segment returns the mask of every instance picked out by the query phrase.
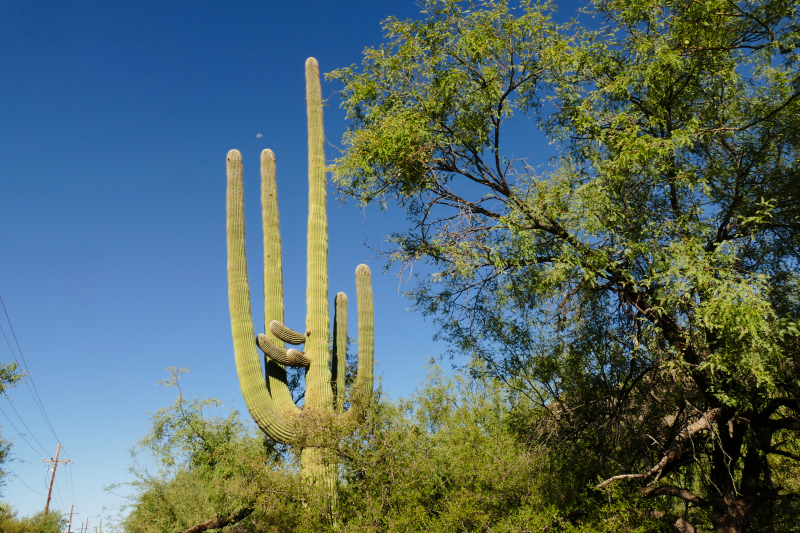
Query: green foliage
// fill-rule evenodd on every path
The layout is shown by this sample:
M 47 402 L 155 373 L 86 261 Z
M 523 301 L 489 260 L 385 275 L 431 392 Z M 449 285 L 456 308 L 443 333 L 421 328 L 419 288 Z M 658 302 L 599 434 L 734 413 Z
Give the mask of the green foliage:
M 174 468 L 177 464 L 186 464 L 191 467 L 215 469 L 218 462 L 218 455 L 224 455 L 230 446 L 240 442 L 247 435 L 248 430 L 238 418 L 236 411 L 230 411 L 226 417 L 207 417 L 205 411 L 219 409 L 222 405 L 220 401 L 215 399 L 185 399 L 178 379 L 189 369 L 178 369 L 173 367 L 168 369 L 171 377 L 158 383 L 166 388 L 177 388 L 178 396 L 172 406 L 158 410 L 152 417 L 152 429 L 139 443 L 139 448 L 152 456 L 157 457 L 166 469 Z
M 661 531 L 666 523 L 654 513 L 670 507 L 663 502 L 634 502 L 620 485 L 607 494 L 590 488 L 597 469 L 584 460 L 584 452 L 577 447 L 550 447 L 546 438 L 531 439 L 531 429 L 542 438 L 553 434 L 554 427 L 542 409 L 496 380 L 474 379 L 464 372 L 449 377 L 432 365 L 427 379 L 409 399 L 393 402 L 377 397 L 359 428 L 330 451 L 340 466 L 335 507 L 317 504 L 328 496 L 299 481 L 299 458 L 296 452 L 277 453 L 273 443 L 266 443 L 252 431 L 230 431 L 231 424 L 241 428 L 237 413 L 212 417 L 203 401 L 181 401 L 154 414 L 152 431 L 141 441 L 139 452 L 147 451 L 162 469 L 153 475 L 137 461 L 132 470 L 137 475 L 129 513 L 119 528 L 128 533 L 179 533 L 187 528 L 244 507 L 253 509 L 253 513 L 224 531 L 275 531 L 305 533 L 334 530 L 356 532 L 399 531 L 454 532 L 523 532 L 527 531 L 598 532 L 632 532 Z M 197 434 L 237 435 L 233 438 L 206 439 L 211 448 L 197 440 Z
M 7 389 L 15 386 L 25 375 L 19 371 L 17 363 L 7 363 L 9 364 L 0 363 L 0 393 L 6 394 Z M 12 443 L 5 439 L 0 434 L 0 489 L 5 483 L 5 477 L 8 473 L 2 466 L 10 460 L 11 448 Z
M 0 363 L 0 393 L 4 393 L 7 388 L 14 387 L 25 375 L 19 371 L 17 363 Z
M 66 529 L 68 520 L 56 512 L 45 515 L 44 510 L 30 517 L 19 518 L 17 512 L 8 506 L 0 505 L 0 533 L 60 533 Z
M 410 228 L 393 236 L 388 258 L 406 265 L 421 259 L 433 267 L 410 294 L 420 311 L 433 315 L 453 350 L 479 361 L 473 371 L 505 381 L 549 413 L 559 447 L 584 451 L 585 462 L 604 490 L 627 479 L 630 498 L 676 499 L 687 508 L 672 517 L 712 525 L 717 531 L 744 531 L 750 523 L 761 523 L 771 505 L 793 516 L 799 503 L 791 481 L 776 473 L 777 464 L 797 472 L 794 440 L 800 429 L 797 284 L 800 255 L 800 61 L 800 6 L 784 0 L 686 2 L 678 0 L 596 0 L 591 7 L 596 27 L 552 22 L 552 5 L 526 2 L 434 0 L 423 2 L 423 21 L 387 20 L 385 45 L 365 50 L 362 65 L 333 71 L 328 77 L 344 84 L 342 93 L 351 127 L 344 139 L 346 150 L 332 168 L 341 191 L 362 201 L 405 206 Z M 518 121 L 531 116 L 558 153 L 548 168 L 536 168 L 513 153 L 527 153 L 533 140 Z
M 172 406 L 158 410 L 152 417 L 152 427 L 133 451 L 134 463 L 130 470 L 137 480 L 127 485 L 132 491 L 126 508 L 129 512 L 119 525 L 126 532 L 149 533 L 179 532 L 217 516 L 230 515 L 241 509 L 253 509 L 244 521 L 245 526 L 257 517 L 270 520 L 278 529 L 291 524 L 296 511 L 286 512 L 286 508 L 301 505 L 292 484 L 296 482 L 297 467 L 296 460 L 285 465 L 280 460 L 287 451 L 244 422 L 236 411 L 230 410 L 224 415 L 220 413 L 222 406 L 217 399 L 185 399 L 178 379 L 187 370 L 170 368 L 171 377 L 161 382 L 164 387 L 178 389 L 178 396 Z M 119 490 L 124 486 L 114 486 L 111 490 Z

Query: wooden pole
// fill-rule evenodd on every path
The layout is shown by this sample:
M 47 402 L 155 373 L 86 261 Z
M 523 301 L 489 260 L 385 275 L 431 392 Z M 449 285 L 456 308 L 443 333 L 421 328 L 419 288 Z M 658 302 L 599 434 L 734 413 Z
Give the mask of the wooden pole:
M 49 511 L 49 506 L 51 499 L 52 490 L 55 476 L 57 465 L 60 463 L 70 463 L 72 460 L 63 460 L 59 461 L 59 457 L 61 445 L 59 442 L 58 444 L 56 456 L 54 461 L 52 458 L 50 460 L 44 459 L 41 461 L 46 462 L 53 462 L 53 472 L 52 474 L 48 492 L 45 510 L 45 516 L 47 516 Z
M 58 442 L 57 452 L 54 463 L 53 468 L 46 504 L 45 511 L 45 516 L 47 516 L 49 511 L 49 506 L 51 498 L 52 491 L 56 470 L 58 462 L 58 459 L 60 452 L 61 445 Z

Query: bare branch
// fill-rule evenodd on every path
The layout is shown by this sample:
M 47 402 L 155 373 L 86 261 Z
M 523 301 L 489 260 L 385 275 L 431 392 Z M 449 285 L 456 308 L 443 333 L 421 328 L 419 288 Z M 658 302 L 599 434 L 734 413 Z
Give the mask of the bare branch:
M 643 474 L 625 474 L 615 476 L 604 481 L 595 488 L 603 488 L 620 479 L 646 479 L 651 477 L 662 470 L 668 463 L 681 457 L 683 448 L 695 435 L 711 428 L 712 423 L 722 414 L 722 408 L 716 408 L 708 411 L 702 415 L 699 419 L 682 430 L 673 440 L 661 460 L 652 468 L 647 472 Z
M 689 502 L 703 509 L 708 509 L 710 504 L 695 494 L 685 489 L 674 486 L 660 486 L 646 493 L 645 496 L 650 497 L 660 496 L 664 495 L 677 497 Z

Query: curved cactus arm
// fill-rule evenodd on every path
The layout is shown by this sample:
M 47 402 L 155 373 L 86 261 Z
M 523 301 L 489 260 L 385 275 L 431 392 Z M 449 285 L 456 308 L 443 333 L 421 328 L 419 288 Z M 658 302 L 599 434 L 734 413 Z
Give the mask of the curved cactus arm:
M 348 302 L 347 297 L 344 292 L 339 292 L 335 298 L 334 307 L 333 352 L 331 367 L 332 374 L 331 383 L 333 387 L 335 412 L 340 413 L 344 411 L 345 389 L 346 357 L 347 343 L 347 306 Z
M 244 207 L 241 154 L 236 150 L 231 150 L 227 155 L 227 234 L 229 303 L 236 367 L 242 393 L 250 414 L 261 430 L 277 441 L 290 444 L 296 439 L 296 416 L 277 407 L 264 380 L 253 329 L 245 247 Z
M 269 325 L 269 330 L 274 336 L 290 344 L 295 345 L 303 344 L 305 341 L 305 335 L 295 331 L 285 326 L 279 320 L 272 320 Z
M 309 367 L 310 361 L 303 352 L 292 349 L 285 349 L 272 343 L 267 336 L 263 334 L 259 334 L 256 339 L 257 344 L 269 359 L 283 366 L 302 367 Z
M 309 58 L 305 65 L 307 113 L 308 118 L 309 210 L 307 250 L 307 307 L 305 352 L 311 361 L 306 377 L 305 407 L 311 409 L 332 410 L 332 390 L 330 384 L 330 327 L 328 293 L 328 272 L 327 268 L 328 246 L 326 204 L 326 182 L 321 88 L 318 64 L 314 58 Z

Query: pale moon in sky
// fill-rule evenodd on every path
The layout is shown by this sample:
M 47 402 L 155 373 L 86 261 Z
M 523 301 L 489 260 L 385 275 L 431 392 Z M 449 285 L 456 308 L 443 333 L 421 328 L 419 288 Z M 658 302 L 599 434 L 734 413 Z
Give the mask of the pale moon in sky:
M 264 136 L 260 133 L 259 133 L 255 136 L 258 138 L 262 138 Z

